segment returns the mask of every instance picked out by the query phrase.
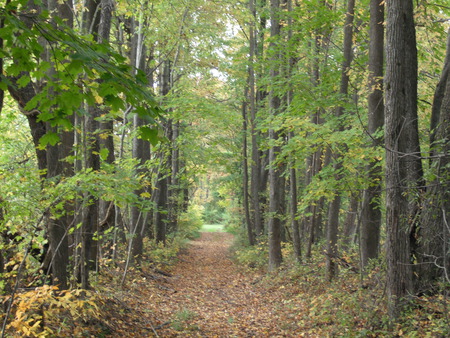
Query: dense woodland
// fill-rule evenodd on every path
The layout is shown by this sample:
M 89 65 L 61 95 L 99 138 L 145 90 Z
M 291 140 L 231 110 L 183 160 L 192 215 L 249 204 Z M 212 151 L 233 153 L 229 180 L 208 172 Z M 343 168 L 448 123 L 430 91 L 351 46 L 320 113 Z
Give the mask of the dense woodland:
M 405 0 L 215 0 L 92 0 L 80 1 L 0 0 L 0 234 L 0 285 L 4 307 L 2 337 L 17 330 L 27 337 L 49 334 L 31 299 L 44 291 L 48 309 L 57 303 L 76 313 L 78 304 L 89 304 L 103 274 L 114 269 L 116 278 L 109 283 L 116 289 L 131 283 L 129 275 L 148 267 L 160 271 L 159 258 L 174 253 L 197 232 L 201 223 L 222 223 L 236 237 L 236 261 L 250 269 L 262 269 L 272 278 L 294 270 L 298 280 L 309 280 L 300 272 L 309 267 L 324 285 L 354 280 L 363 297 L 377 294 L 381 300 L 373 314 L 389 330 L 395 330 L 420 301 L 439 305 L 426 321 L 437 324 L 430 335 L 450 335 L 448 300 L 450 281 L 450 198 L 449 194 L 450 72 L 450 1 Z

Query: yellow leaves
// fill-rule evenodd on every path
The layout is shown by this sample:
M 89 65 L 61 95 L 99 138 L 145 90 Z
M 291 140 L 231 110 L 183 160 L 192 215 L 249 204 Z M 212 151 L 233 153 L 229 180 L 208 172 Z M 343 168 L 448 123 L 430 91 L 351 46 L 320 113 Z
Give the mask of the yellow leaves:
M 60 292 L 56 286 L 45 285 L 24 293 L 18 294 L 14 304 L 15 313 L 14 318 L 7 327 L 22 335 L 32 337 L 47 337 L 55 334 L 49 324 L 52 323 L 56 326 L 61 326 L 60 319 L 63 317 L 75 321 L 81 319 L 85 321 L 91 318 L 98 318 L 100 314 L 96 302 L 98 302 L 95 295 L 85 290 L 64 290 Z M 45 325 L 42 324 L 45 317 Z
M 148 192 L 142 192 L 140 195 L 141 197 L 146 198 L 150 198 L 151 196 L 152 195 Z
M 94 93 L 94 98 L 97 104 L 102 104 L 103 102 L 103 98 L 96 93 Z
M 108 138 L 109 137 L 109 133 L 102 133 L 98 134 L 99 138 L 103 139 L 104 140 Z

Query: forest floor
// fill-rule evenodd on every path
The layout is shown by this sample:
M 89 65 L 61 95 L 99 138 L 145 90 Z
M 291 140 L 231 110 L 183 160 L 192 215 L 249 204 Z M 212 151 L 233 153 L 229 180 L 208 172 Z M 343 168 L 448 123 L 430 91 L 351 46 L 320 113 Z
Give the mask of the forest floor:
M 276 275 L 270 275 L 265 271 L 247 267 L 236 263 L 230 250 L 233 243 L 233 235 L 225 232 L 203 232 L 199 238 L 190 242 L 188 246 L 179 252 L 175 264 L 156 267 L 151 264 L 138 270 L 131 271 L 124 286 L 114 288 L 120 278 L 120 271 L 110 276 L 111 283 L 104 279 L 99 282 L 98 289 L 101 300 L 98 305 L 102 319 L 89 323 L 83 336 L 108 337 L 331 337 L 339 336 L 352 337 L 406 336 L 411 337 L 444 337 L 450 331 L 446 300 L 438 297 L 417 299 L 416 306 L 412 307 L 401 322 L 390 327 L 386 309 L 383 272 L 376 269 L 363 280 L 354 268 L 341 269 L 340 277 L 332 283 L 327 282 L 323 273 L 325 264 L 319 259 L 293 268 L 285 265 Z
M 178 262 L 166 275 L 147 277 L 143 274 L 139 280 L 135 280 L 132 287 L 136 292 L 125 291 L 126 297 L 115 298 L 125 313 L 137 309 L 139 314 L 134 323 L 130 323 L 129 319 L 111 318 L 110 325 L 126 336 L 194 337 L 291 337 L 300 335 L 301 329 L 300 325 L 302 313 L 298 307 L 291 304 L 295 291 L 283 285 L 270 285 L 262 281 L 265 275 L 255 271 L 251 272 L 240 267 L 231 260 L 229 249 L 234 237 L 230 234 L 223 232 L 202 232 L 200 238 L 193 241 L 179 256 Z

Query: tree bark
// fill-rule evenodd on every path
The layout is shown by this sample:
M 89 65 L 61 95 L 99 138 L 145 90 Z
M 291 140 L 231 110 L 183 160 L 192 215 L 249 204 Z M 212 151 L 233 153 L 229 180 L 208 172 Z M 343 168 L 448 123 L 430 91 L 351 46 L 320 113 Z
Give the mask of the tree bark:
M 250 184 L 251 196 L 252 218 L 253 225 L 256 237 L 262 234 L 264 229 L 260 202 L 261 172 L 261 162 L 259 146 L 259 132 L 257 128 L 256 81 L 255 71 L 254 67 L 255 59 L 258 53 L 257 47 L 255 23 L 256 19 L 256 13 L 254 0 L 249 0 L 249 7 L 253 20 L 250 25 L 249 32 L 249 41 L 250 45 L 249 52 L 249 94 L 250 116 L 251 149 L 251 179 Z
M 170 177 L 170 170 L 169 163 L 171 163 L 170 156 L 168 156 L 169 149 L 166 149 L 162 143 L 159 152 L 159 158 L 160 160 L 159 167 L 155 184 L 155 201 L 156 209 L 154 213 L 155 238 L 157 243 L 165 243 L 166 239 L 167 226 L 168 198 L 168 177 Z M 172 69 L 170 61 L 165 61 L 163 67 L 161 78 L 161 93 L 163 97 L 169 94 L 171 87 L 171 75 Z M 165 124 L 165 135 L 168 139 L 172 139 L 172 121 L 168 120 Z
M 329 281 L 336 276 L 338 268 L 335 260 L 338 256 L 338 249 L 337 245 L 339 221 L 339 214 L 341 203 L 341 191 L 336 190 L 334 198 L 330 204 L 328 217 L 327 238 L 327 277 Z M 340 92 L 345 98 L 348 94 L 349 78 L 348 73 L 352 59 L 353 33 L 353 25 L 355 0 L 349 0 L 347 6 L 347 11 L 344 30 L 344 60 L 342 66 L 340 89 Z M 339 153 L 337 156 L 336 163 L 334 164 L 335 176 L 337 183 L 342 179 L 339 173 L 342 168 L 341 156 L 343 156 Z M 336 115 L 339 119 L 344 113 L 344 107 L 337 107 Z M 343 126 L 339 126 L 340 131 L 343 131 Z
M 84 206 L 82 221 L 82 227 L 81 272 L 80 270 L 82 288 L 89 288 L 89 271 L 96 269 L 98 262 L 98 241 L 93 239 L 95 233 L 98 237 L 99 225 L 99 200 L 89 192 L 86 192 L 84 198 L 85 208 Z M 98 118 L 100 117 L 102 112 L 100 107 L 95 105 L 87 107 L 88 113 L 84 118 L 85 168 L 97 173 L 100 169 L 100 160 L 99 153 L 100 149 L 99 142 L 96 132 L 99 128 Z M 109 29 L 100 27 L 101 15 L 101 10 L 100 1 L 90 0 L 86 4 L 87 12 L 84 12 L 82 25 L 87 33 L 92 33 L 97 41 L 104 39 L 107 41 L 109 37 Z M 108 38 L 99 35 L 101 29 L 103 33 L 108 35 Z
M 358 216 L 357 218 L 360 195 L 359 193 L 351 193 L 350 199 L 346 217 L 343 228 L 342 244 L 344 249 L 348 249 L 351 243 L 353 243 L 356 241 L 357 227 L 357 222 L 359 223 Z
M 386 95 L 385 106 L 386 183 L 387 269 L 387 283 L 389 304 L 388 308 L 391 318 L 397 318 L 404 306 L 406 298 L 413 293 L 411 249 L 411 238 L 414 233 L 417 209 L 418 177 L 421 173 L 420 150 L 417 136 L 418 132 L 417 123 L 417 56 L 414 21 L 413 6 L 412 0 L 392 0 L 387 2 L 386 49 L 386 72 L 384 86 Z
M 430 139 L 431 151 L 430 167 L 433 179 L 427 182 L 428 190 L 422 206 L 423 211 L 421 219 L 420 244 L 418 251 L 419 264 L 416 270 L 420 276 L 416 286 L 418 292 L 425 292 L 432 291 L 435 283 L 441 278 L 450 282 L 450 259 L 448 251 L 448 245 L 450 217 L 450 185 L 448 172 L 450 147 L 450 71 L 450 29 L 447 38 L 447 52 L 440 80 L 436 88 L 434 97 L 430 129 L 431 135 Z
M 269 150 L 269 209 L 268 224 L 269 246 L 269 271 L 274 271 L 280 266 L 282 261 L 281 244 L 282 220 L 282 201 L 284 198 L 284 184 L 281 188 L 281 170 L 279 166 L 276 162 L 278 155 L 281 151 L 280 146 L 273 144 Z M 280 57 L 280 48 L 278 39 L 280 38 L 280 0 L 270 0 L 271 16 L 271 42 L 269 48 L 272 54 L 271 59 L 272 64 L 270 71 L 270 77 L 273 83 L 277 81 L 279 74 L 279 68 L 278 64 Z M 272 116 L 277 115 L 281 106 L 281 101 L 279 96 L 272 88 L 269 95 L 270 107 L 270 112 Z M 269 131 L 269 139 L 274 143 L 278 142 L 278 134 L 272 125 Z
M 148 212 L 143 210 L 143 206 L 133 205 L 131 208 L 131 220 L 130 225 L 132 252 L 133 258 L 139 263 L 143 253 L 143 240 L 147 224 Z M 145 25 L 145 21 L 142 16 L 137 20 L 132 18 L 132 28 L 133 34 L 130 41 L 131 51 L 130 59 L 133 66 L 137 69 L 145 70 L 145 60 L 144 55 L 146 49 L 143 42 L 143 29 Z M 132 141 L 132 157 L 138 160 L 138 167 L 135 171 L 136 176 L 146 176 L 147 171 L 143 166 L 146 161 L 150 159 L 150 143 L 135 135 Z M 146 124 L 136 113 L 133 117 L 133 128 L 136 132 L 138 129 Z M 134 192 L 138 200 L 142 200 L 147 199 L 141 195 L 146 192 L 143 186 Z
M 181 197 L 182 191 L 180 188 L 180 181 L 179 177 L 180 171 L 180 148 L 178 143 L 179 139 L 180 129 L 180 121 L 172 122 L 171 157 L 171 166 L 170 189 L 171 191 L 169 203 L 169 227 L 173 233 L 178 231 L 178 218 L 181 208 Z
M 247 124 L 247 103 L 245 100 L 242 104 L 242 133 L 243 137 L 242 148 L 243 177 L 243 204 L 247 234 L 249 244 L 253 246 L 255 244 L 254 231 L 252 224 L 250 215 L 249 196 L 248 181 L 249 183 L 248 171 L 247 136 L 248 129 Z M 245 96 L 247 99 L 247 94 L 248 90 L 246 90 Z
M 384 23 L 384 1 L 380 0 L 371 0 L 370 7 L 370 34 L 369 57 L 369 89 L 370 93 L 368 99 L 368 131 L 372 136 L 372 147 L 378 147 L 382 142 L 382 136 L 376 137 L 375 133 L 381 129 L 384 124 L 384 110 L 382 80 L 383 76 L 383 71 Z M 369 185 L 364 193 L 361 218 L 360 241 L 361 249 L 361 264 L 364 268 L 370 259 L 377 257 L 379 252 L 380 231 L 382 215 L 380 206 L 382 189 L 382 169 L 380 164 L 380 160 L 373 158 L 370 162 L 367 168 Z
M 291 165 L 289 172 L 289 176 L 290 182 L 289 181 L 290 194 L 289 192 L 290 200 L 290 219 L 291 225 L 294 254 L 295 257 L 298 262 L 301 262 L 301 242 L 300 231 L 298 222 L 297 217 L 297 212 L 298 210 L 297 205 L 298 201 L 297 196 L 297 176 L 295 167 L 293 162 Z M 293 133 L 290 133 L 290 138 L 293 138 Z
M 99 124 L 100 132 L 105 136 L 99 137 L 99 145 L 100 149 L 106 149 L 108 154 L 104 162 L 113 165 L 115 161 L 114 136 L 114 120 L 108 116 L 106 119 L 102 119 Z M 101 4 L 102 10 L 99 28 L 99 42 L 109 43 L 113 5 L 111 0 L 102 0 Z M 116 218 L 116 209 L 114 206 L 112 201 L 108 201 L 100 200 L 99 211 L 100 222 L 99 226 L 102 233 L 111 228 L 118 226 L 115 224 Z M 112 241 L 108 240 L 107 254 L 112 255 Z
M 47 219 L 47 227 L 49 246 L 49 254 L 51 255 L 50 266 L 45 267 L 52 276 L 52 282 L 58 285 L 60 289 L 65 289 L 69 286 L 67 282 L 68 276 L 69 254 L 69 247 L 67 233 L 68 227 L 72 222 L 71 210 L 72 208 L 71 203 L 65 202 L 64 211 L 59 215 L 50 215 Z M 73 132 L 66 130 L 60 130 L 47 122 L 45 128 L 45 132 L 58 132 L 61 136 L 61 142 L 53 146 L 48 145 L 46 150 L 47 180 L 59 180 L 63 177 L 73 175 L 73 170 L 70 164 L 64 160 L 70 155 L 74 145 Z M 49 1 L 47 5 L 50 12 L 58 13 L 61 18 L 65 19 L 67 25 L 71 25 L 73 21 L 72 14 L 68 4 L 62 3 L 59 4 L 54 1 Z M 47 45 L 45 59 L 50 62 L 52 59 L 50 50 Z M 50 68 L 48 72 L 49 77 L 54 77 L 54 68 Z M 55 23 L 55 29 L 59 29 Z M 57 93 L 50 93 L 56 96 Z

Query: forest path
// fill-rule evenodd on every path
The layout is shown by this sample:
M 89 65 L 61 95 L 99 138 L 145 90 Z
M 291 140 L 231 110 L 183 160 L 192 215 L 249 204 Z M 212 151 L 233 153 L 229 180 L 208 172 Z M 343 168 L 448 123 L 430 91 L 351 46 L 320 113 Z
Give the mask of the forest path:
M 202 233 L 200 238 L 192 242 L 187 249 L 181 254 L 179 262 L 171 272 L 172 277 L 166 279 L 161 291 L 149 300 L 155 330 L 159 337 L 292 337 L 298 335 L 299 310 L 294 311 L 289 305 L 294 295 L 284 287 L 276 286 L 271 287 L 265 283 L 261 283 L 262 276 L 242 269 L 231 261 L 229 251 L 233 238 L 232 234 L 215 232 L 216 233 Z

